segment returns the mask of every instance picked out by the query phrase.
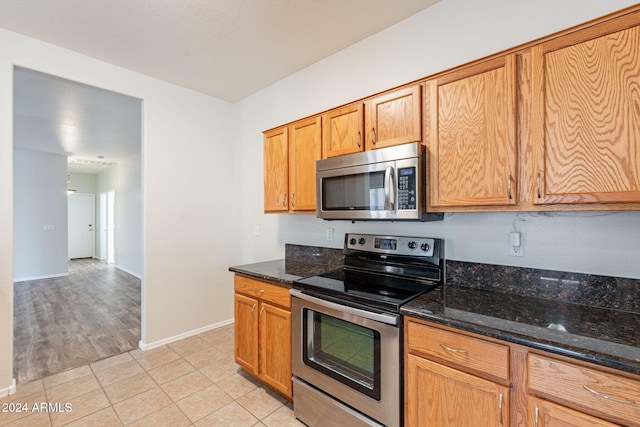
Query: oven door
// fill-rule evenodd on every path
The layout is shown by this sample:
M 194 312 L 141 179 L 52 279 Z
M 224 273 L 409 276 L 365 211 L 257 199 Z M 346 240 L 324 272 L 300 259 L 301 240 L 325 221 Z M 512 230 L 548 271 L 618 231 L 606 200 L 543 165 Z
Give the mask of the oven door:
M 383 424 L 390 426 L 400 425 L 401 418 L 400 405 L 401 397 L 400 338 L 399 315 L 375 313 L 338 304 L 292 289 L 292 368 L 294 376 Z

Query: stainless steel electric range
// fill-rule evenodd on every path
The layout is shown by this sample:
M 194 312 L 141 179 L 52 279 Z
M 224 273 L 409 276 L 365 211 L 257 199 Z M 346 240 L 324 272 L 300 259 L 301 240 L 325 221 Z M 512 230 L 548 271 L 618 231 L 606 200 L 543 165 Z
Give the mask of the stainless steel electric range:
M 402 324 L 399 311 L 403 304 L 443 283 L 444 271 L 443 240 L 433 238 L 352 234 L 346 234 L 344 246 L 345 263 L 343 268 L 294 282 L 292 290 L 292 363 L 294 387 L 294 410 L 296 417 L 309 426 L 357 425 L 368 426 L 402 426 Z

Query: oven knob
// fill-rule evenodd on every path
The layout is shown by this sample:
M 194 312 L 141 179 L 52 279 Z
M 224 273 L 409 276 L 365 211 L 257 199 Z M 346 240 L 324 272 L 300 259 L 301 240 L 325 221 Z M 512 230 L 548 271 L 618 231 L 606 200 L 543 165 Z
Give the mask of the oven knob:
M 412 250 L 416 248 L 416 242 L 414 241 L 410 241 L 408 244 L 409 249 L 413 249 Z
M 361 237 L 358 242 L 360 245 L 364 245 L 366 241 L 365 239 Z
M 349 245 L 354 245 L 356 244 L 356 240 L 355 238 L 351 238 L 349 242 L 351 244 Z
M 422 251 L 426 252 L 429 251 L 430 247 L 430 245 L 426 243 L 423 243 L 421 246 Z

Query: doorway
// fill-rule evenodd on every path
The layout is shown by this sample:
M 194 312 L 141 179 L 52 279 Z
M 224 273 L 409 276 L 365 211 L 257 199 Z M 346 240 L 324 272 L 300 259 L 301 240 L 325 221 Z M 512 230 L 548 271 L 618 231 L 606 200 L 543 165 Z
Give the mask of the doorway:
M 36 212 L 42 215 L 22 215 L 24 226 L 18 230 L 14 227 L 14 242 L 21 243 L 14 253 L 14 262 L 23 266 L 23 281 L 14 279 L 14 295 L 25 295 L 22 305 L 18 296 L 14 302 L 14 369 L 51 358 L 64 358 L 65 351 L 47 347 L 48 340 L 36 336 L 36 348 L 20 331 L 31 331 L 34 336 L 41 328 L 25 315 L 31 310 L 51 312 L 56 320 L 44 322 L 52 329 L 45 333 L 58 337 L 56 344 L 67 350 L 69 362 L 82 364 L 126 351 L 138 345 L 141 333 L 141 305 L 143 252 L 142 233 L 142 100 L 31 70 L 15 67 L 13 91 L 14 194 L 25 195 L 14 202 L 14 212 Z M 93 188 L 83 181 L 74 184 L 75 194 L 67 195 L 69 174 L 96 178 Z M 45 256 L 63 258 L 51 268 L 48 264 L 36 271 L 34 267 L 43 264 L 32 256 L 37 249 Z M 125 310 L 110 307 L 108 302 L 128 293 L 123 289 L 131 290 L 130 306 Z M 106 325 L 123 325 L 117 333 L 106 333 L 102 327 Z M 48 369 L 68 369 L 75 366 L 53 364 Z M 86 304 L 79 302 L 81 296 L 90 296 Z M 62 320 L 65 313 L 74 316 L 67 322 Z M 70 354 L 81 354 L 84 360 L 72 358 Z M 113 281 L 121 279 L 117 293 Z M 88 324 L 97 326 L 93 332 L 88 332 Z M 38 284 L 48 291 L 38 294 Z M 38 209 L 31 208 L 34 201 L 39 202 Z M 76 258 L 88 258 L 78 261 L 68 261 Z M 16 152 L 21 163 L 16 164 Z M 118 192 L 118 206 L 114 201 Z M 35 166 L 34 159 L 42 163 Z M 23 292 L 15 292 L 18 286 Z

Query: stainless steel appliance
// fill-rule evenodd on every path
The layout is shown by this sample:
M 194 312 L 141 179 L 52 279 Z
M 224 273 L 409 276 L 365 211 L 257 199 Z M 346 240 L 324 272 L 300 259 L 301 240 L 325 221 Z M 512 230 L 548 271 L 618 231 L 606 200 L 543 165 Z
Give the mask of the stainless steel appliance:
M 402 324 L 399 312 L 402 305 L 417 296 L 442 284 L 444 270 L 443 243 L 441 239 L 355 234 L 346 234 L 344 243 L 345 265 L 341 269 L 295 281 L 291 290 L 292 300 L 292 364 L 294 387 L 294 410 L 296 417 L 309 426 L 402 426 Z
M 425 191 L 424 187 L 425 161 L 425 147 L 418 143 L 411 143 L 325 159 L 316 161 L 316 178 L 317 216 L 324 219 L 381 220 L 406 220 L 423 221 L 442 220 L 443 213 L 425 213 Z

